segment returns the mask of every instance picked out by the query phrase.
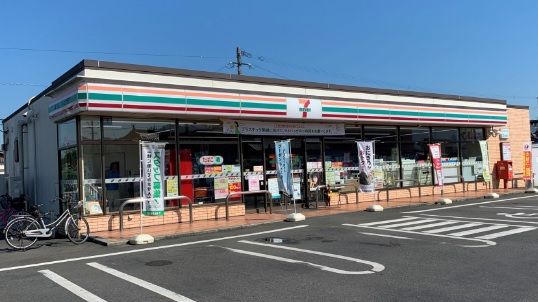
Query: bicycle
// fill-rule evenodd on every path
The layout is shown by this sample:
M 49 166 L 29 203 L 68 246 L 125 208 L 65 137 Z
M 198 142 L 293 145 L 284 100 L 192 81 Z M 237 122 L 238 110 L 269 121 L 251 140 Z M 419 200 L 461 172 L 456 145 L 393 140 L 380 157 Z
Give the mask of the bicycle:
M 5 241 L 11 248 L 19 250 L 25 250 L 34 245 L 39 238 L 50 238 L 61 224 L 65 221 L 65 233 L 70 241 L 76 244 L 81 244 L 87 241 L 90 233 L 89 225 L 86 219 L 75 213 L 75 218 L 69 208 L 68 208 L 54 221 L 46 225 L 42 217 L 39 213 L 33 216 L 24 216 L 16 218 L 7 225 L 4 231 Z M 80 200 L 72 210 L 79 209 L 83 206 Z
M 2 194 L 4 195 L 0 195 L 0 205 L 2 209 L 2 211 L 0 211 L 0 230 L 3 230 L 13 219 L 24 216 L 29 215 L 26 211 L 21 211 L 14 208 L 12 204 L 12 198 L 7 194 Z

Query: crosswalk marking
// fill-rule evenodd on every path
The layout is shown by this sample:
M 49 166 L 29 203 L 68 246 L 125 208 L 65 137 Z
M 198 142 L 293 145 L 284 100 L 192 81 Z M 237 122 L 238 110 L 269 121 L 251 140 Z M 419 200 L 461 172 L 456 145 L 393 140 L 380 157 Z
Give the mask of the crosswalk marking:
M 424 231 L 425 233 L 434 234 L 440 233 L 448 231 L 456 230 L 458 229 L 469 228 L 481 225 L 480 223 L 465 223 L 467 224 L 453 226 L 437 229 L 432 230 Z
M 440 222 L 428 224 L 416 226 L 404 228 L 402 230 L 412 231 L 417 230 L 429 228 L 446 225 L 452 224 L 459 223 L 459 221 L 443 221 L 441 222 Z
M 379 221 L 368 223 L 364 223 L 360 225 L 363 226 L 371 226 L 376 225 L 389 223 L 394 222 L 406 221 L 411 220 L 415 220 L 419 218 L 420 217 L 407 217 L 405 218 L 395 219 L 389 220 Z
M 68 280 L 53 272 L 49 270 L 41 270 L 37 272 L 42 274 L 46 277 L 62 287 L 66 289 L 80 298 L 86 301 L 91 302 L 107 302 L 107 301 L 95 295 L 81 287 Z
M 435 219 L 423 219 L 421 220 L 408 222 L 393 224 L 388 225 L 384 225 L 383 228 L 395 228 L 403 226 L 413 225 L 420 224 L 424 223 L 431 222 L 435 221 Z
M 497 244 L 489 239 L 492 239 L 537 229 L 538 227 L 534 227 L 522 225 L 467 220 L 466 217 L 445 217 L 437 215 L 426 215 L 430 217 L 406 216 L 400 218 L 366 223 L 354 225 L 355 224 L 344 224 L 344 225 L 395 232 L 407 233 L 440 237 L 445 237 L 464 240 L 477 241 L 484 243 L 488 246 Z M 480 247 L 486 245 L 474 245 L 471 247 Z M 471 217 L 467 219 L 475 219 Z
M 520 228 L 509 230 L 502 232 L 495 233 L 483 236 L 477 237 L 475 238 L 480 239 L 488 240 L 505 236 L 515 234 L 533 230 L 537 228 L 535 227 L 522 227 Z
M 473 229 L 465 231 L 454 233 L 448 234 L 451 236 L 465 236 L 478 233 L 481 233 L 497 229 L 509 227 L 505 225 L 491 225 L 493 226 L 489 226 L 476 229 Z
M 174 292 L 159 286 L 138 278 L 108 267 L 95 262 L 87 263 L 88 265 L 102 271 L 129 282 L 151 291 L 158 294 L 170 299 L 174 301 L 183 302 L 193 302 L 195 301 L 186 297 Z

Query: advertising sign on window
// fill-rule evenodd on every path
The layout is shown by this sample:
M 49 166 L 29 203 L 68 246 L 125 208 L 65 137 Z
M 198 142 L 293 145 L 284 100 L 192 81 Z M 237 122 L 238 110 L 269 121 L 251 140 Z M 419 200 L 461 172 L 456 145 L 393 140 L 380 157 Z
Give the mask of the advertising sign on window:
M 229 193 L 229 185 L 228 178 L 226 177 L 222 177 L 218 178 L 214 178 L 214 189 L 215 199 L 222 199 L 227 197 Z
M 501 152 L 502 158 L 500 159 L 505 160 L 512 160 L 511 155 L 511 147 L 510 143 L 506 143 L 508 142 L 504 143 L 501 143 L 502 154 Z
M 151 216 L 160 216 L 164 215 L 164 175 L 165 167 L 164 163 L 165 153 L 165 143 L 143 142 L 141 143 L 142 181 L 142 193 L 144 198 L 142 212 L 144 215 Z

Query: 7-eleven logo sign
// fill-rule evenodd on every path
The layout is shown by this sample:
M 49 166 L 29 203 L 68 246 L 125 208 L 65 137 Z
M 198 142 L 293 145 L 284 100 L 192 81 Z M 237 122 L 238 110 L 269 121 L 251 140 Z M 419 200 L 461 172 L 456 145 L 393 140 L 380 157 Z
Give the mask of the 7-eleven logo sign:
M 310 119 L 321 119 L 321 100 L 301 98 L 299 99 L 292 98 L 288 98 L 287 111 L 287 116 L 291 118 Z
M 302 118 L 307 118 L 308 113 L 312 111 L 311 107 L 310 109 L 309 107 L 311 103 L 311 100 L 309 99 L 299 99 L 299 104 L 303 107 L 299 107 L 299 111 L 302 112 Z

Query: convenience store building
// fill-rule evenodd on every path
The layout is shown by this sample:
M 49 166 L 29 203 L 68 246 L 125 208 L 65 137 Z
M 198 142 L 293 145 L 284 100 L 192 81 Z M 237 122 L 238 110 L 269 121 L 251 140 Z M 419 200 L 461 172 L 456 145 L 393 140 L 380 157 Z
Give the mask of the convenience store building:
M 504 100 L 315 83 L 96 61 L 84 60 L 63 74 L 46 89 L 3 121 L 8 186 L 11 195 L 25 194 L 40 203 L 62 196 L 84 201 L 86 213 L 94 231 L 117 228 L 120 203 L 139 195 L 139 140 L 166 142 L 165 175 L 165 196 L 187 195 L 196 205 L 194 212 L 195 221 L 225 216 L 222 202 L 230 192 L 268 189 L 276 200 L 280 198 L 276 183 L 275 140 L 291 139 L 296 196 L 303 204 L 315 200 L 315 187 L 325 184 L 337 187 L 358 176 L 357 140 L 375 140 L 376 187 L 395 186 L 394 197 L 409 197 L 409 189 L 415 195 L 418 180 L 423 195 L 438 193 L 428 155 L 428 143 L 441 143 L 445 183 L 456 183 L 445 187 L 445 192 L 462 190 L 466 182 L 474 182 L 476 175 L 482 174 L 482 158 L 478 140 L 488 140 L 490 169 L 501 156 L 501 143 L 510 146 L 515 173 L 523 171 L 522 147 L 530 138 L 528 107 L 507 105 Z M 165 216 L 144 219 L 147 224 L 171 223 L 188 221 L 188 213 L 179 200 L 169 199 Z M 233 203 L 229 214 L 239 215 L 260 206 L 263 196 L 245 198 L 245 203 Z M 376 193 L 360 193 L 359 199 L 363 201 L 377 199 Z M 58 212 L 61 207 L 58 201 L 50 201 L 47 207 Z M 135 219 L 127 222 L 127 227 L 138 224 Z M 350 194 L 348 200 L 354 202 L 356 194 Z

